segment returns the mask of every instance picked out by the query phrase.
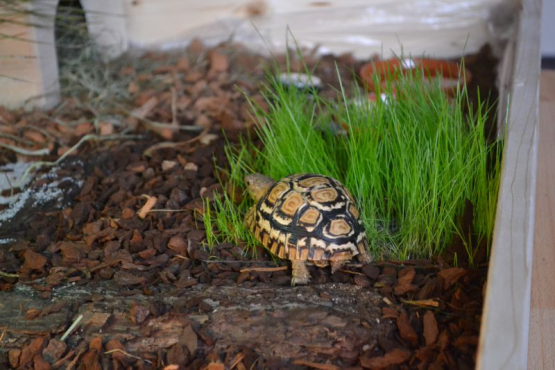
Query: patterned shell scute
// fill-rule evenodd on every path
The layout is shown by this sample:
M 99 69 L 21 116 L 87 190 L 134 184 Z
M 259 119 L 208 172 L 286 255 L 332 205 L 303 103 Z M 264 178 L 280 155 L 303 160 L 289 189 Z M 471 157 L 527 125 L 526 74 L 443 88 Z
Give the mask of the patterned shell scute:
M 365 231 L 352 195 L 340 182 L 327 176 L 311 174 L 303 174 L 286 177 L 276 182 L 258 203 L 253 216 L 249 222 L 249 226 L 258 240 L 262 242 L 271 252 L 281 258 L 320 261 L 349 259 L 356 255 L 365 251 L 368 245 Z

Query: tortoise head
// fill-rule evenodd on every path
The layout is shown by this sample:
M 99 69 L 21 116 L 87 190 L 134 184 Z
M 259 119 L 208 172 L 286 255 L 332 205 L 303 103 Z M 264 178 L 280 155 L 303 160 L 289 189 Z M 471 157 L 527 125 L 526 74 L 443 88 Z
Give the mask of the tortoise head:
M 261 174 L 256 173 L 252 174 L 246 176 L 244 180 L 248 191 L 251 197 L 257 202 L 267 193 L 269 189 L 275 182 L 272 178 L 265 176 Z

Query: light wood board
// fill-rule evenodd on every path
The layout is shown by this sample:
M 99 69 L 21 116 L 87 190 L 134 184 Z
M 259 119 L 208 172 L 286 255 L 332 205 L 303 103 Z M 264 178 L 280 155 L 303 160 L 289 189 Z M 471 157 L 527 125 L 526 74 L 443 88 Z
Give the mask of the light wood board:
M 57 61 L 54 36 L 54 22 L 57 0 L 36 0 L 32 2 L 19 4 L 19 12 L 13 11 L 11 7 L 0 2 L 0 18 L 5 22 L 0 22 L 0 106 L 5 106 L 9 108 L 17 108 L 24 105 L 28 108 L 38 107 L 43 108 L 50 108 L 59 102 L 59 86 Z M 29 28 L 29 23 L 36 26 Z
M 555 71 L 543 71 L 541 77 L 539 142 L 538 157 L 538 170 L 536 200 L 536 209 L 533 264 L 528 365 L 529 369 L 543 369 L 548 370 L 555 369 L 555 222 L 555 80 Z
M 540 55 L 540 17 L 542 4 L 541 0 L 523 0 L 516 37 L 512 55 L 505 55 L 514 61 L 513 67 L 502 76 L 501 83 L 507 86 L 500 99 L 509 99 L 508 123 L 503 156 L 503 165 L 486 293 L 476 368 L 485 370 L 508 369 L 524 369 L 527 365 L 527 360 L 532 270 L 533 235 L 534 230 L 538 126 Z
M 417 1 L 411 0 L 329 0 L 325 1 L 299 0 L 143 0 L 139 1 L 126 1 L 127 38 L 132 46 L 150 48 L 170 48 L 188 44 L 192 38 L 199 37 L 211 45 L 228 39 L 232 34 L 233 40 L 243 43 L 260 52 L 266 52 L 268 47 L 281 51 L 286 45 L 288 28 L 300 44 L 309 48 L 319 46 L 323 51 L 337 53 L 351 52 L 358 58 L 368 58 L 375 54 L 390 57 L 394 55 L 418 55 L 425 54 L 438 57 L 459 57 L 463 52 L 470 53 L 478 51 L 484 43 L 496 43 L 498 34 L 503 33 L 493 25 L 490 18 L 502 15 L 505 24 L 510 17 L 510 4 L 515 0 L 476 0 L 472 1 L 446 0 Z M 289 46 L 295 45 L 289 35 Z

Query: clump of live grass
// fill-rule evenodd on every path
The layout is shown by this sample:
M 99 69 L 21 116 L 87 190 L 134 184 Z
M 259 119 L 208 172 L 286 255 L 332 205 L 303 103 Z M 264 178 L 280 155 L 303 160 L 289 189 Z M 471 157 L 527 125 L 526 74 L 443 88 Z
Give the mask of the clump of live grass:
M 237 152 L 232 146 L 228 145 L 225 148 L 226 155 L 232 164 L 226 174 L 229 180 L 227 190 L 213 199 L 212 204 L 207 200 L 204 208 L 205 210 L 202 217 L 207 235 L 207 246 L 210 248 L 219 241 L 227 241 L 237 244 L 244 243 L 248 246 L 255 246 L 257 242 L 251 233 L 244 226 L 244 218 L 247 211 L 252 205 L 252 200 L 248 196 L 244 196 L 238 201 L 232 198 L 237 192 L 237 187 L 244 188 L 243 178 L 246 173 L 251 173 L 253 169 L 261 166 L 261 164 L 253 154 L 254 147 L 251 142 L 241 139 L 240 144 L 240 148 Z
M 443 91 L 440 80 L 427 81 L 422 71 L 409 75 L 392 73 L 386 80 L 387 84 L 378 94 L 382 99 L 374 103 L 362 98 L 362 92 L 350 100 L 341 88 L 338 101 L 326 101 L 314 94 L 309 94 L 285 87 L 279 81 L 271 80 L 266 95 L 269 110 L 264 111 L 253 105 L 253 111 L 259 123 L 257 133 L 262 144 L 259 148 L 245 141 L 235 148 L 228 147 L 232 185 L 243 187 L 242 178 L 248 173 L 259 172 L 277 179 L 295 173 L 317 173 L 332 176 L 343 182 L 357 200 L 369 238 L 371 251 L 375 257 L 401 259 L 428 257 L 442 253 L 457 234 L 464 240 L 471 263 L 480 243 L 491 240 L 500 172 L 500 145 L 487 145 L 484 127 L 488 111 L 479 100 L 476 107 L 471 106 L 464 86 L 459 87 L 451 98 Z M 241 221 L 252 202 L 244 201 L 237 205 L 228 196 L 218 200 L 207 223 L 215 223 L 220 233 L 214 240 L 246 241 L 249 245 L 255 243 Z M 467 207 L 472 207 L 474 216 L 472 229 L 461 221 Z M 333 134 L 332 124 L 345 127 L 345 134 Z M 395 79 L 395 88 L 390 82 Z
M 470 105 L 465 88 L 458 89 L 452 101 L 441 88 L 440 80 L 426 86 L 423 73 L 412 75 L 396 75 L 395 100 L 391 84 L 385 88 L 385 102 L 379 101 L 373 106 L 366 104 L 361 107 L 345 106 L 338 115 L 339 119 L 347 123 L 349 134 L 343 138 L 343 145 L 347 153 L 342 180 L 359 201 L 374 254 L 382 253 L 389 257 L 401 259 L 428 257 L 442 253 L 457 234 L 464 239 L 471 263 L 476 251 L 471 245 L 484 238 L 489 239 L 492 233 L 499 174 L 499 153 L 489 153 L 496 147 L 488 146 L 485 134 L 486 110 L 478 100 L 478 107 L 468 107 L 469 114 L 464 113 L 464 107 Z M 474 230 L 468 230 L 472 225 L 462 225 L 462 216 L 469 205 L 474 208 Z M 494 168 L 488 172 L 487 162 L 494 154 Z

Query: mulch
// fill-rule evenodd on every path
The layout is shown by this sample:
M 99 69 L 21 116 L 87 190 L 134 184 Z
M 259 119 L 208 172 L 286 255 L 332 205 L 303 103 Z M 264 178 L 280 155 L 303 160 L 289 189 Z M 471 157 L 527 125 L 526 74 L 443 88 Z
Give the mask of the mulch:
M 223 144 L 237 142 L 239 135 L 254 126 L 244 95 L 236 86 L 263 104 L 258 92 L 267 60 L 236 45 L 223 45 L 210 49 L 195 41 L 180 59 L 148 52 L 144 57 L 158 63 L 152 74 L 167 79 L 167 90 L 143 89 L 151 75 L 128 66 L 118 72 L 136 74 L 136 81 L 127 86 L 132 97 L 125 123 L 141 138 L 86 142 L 63 162 L 30 185 L 37 188 L 73 176 L 80 185 L 77 190 L 68 185 L 69 202 L 58 209 L 31 205 L 21 224 L 1 225 L 0 234 L 18 239 L 0 247 L 0 308 L 19 317 L 0 319 L 0 367 L 43 369 L 57 368 L 275 369 L 387 369 L 392 368 L 471 369 L 475 364 L 487 269 L 485 256 L 475 268 L 460 259 L 456 267 L 446 255 L 431 260 L 390 261 L 361 266 L 353 264 L 332 275 L 328 269 L 309 267 L 312 279 L 308 287 L 290 288 L 290 269 L 274 261 L 263 248 L 244 252 L 243 246 L 226 243 L 207 248 L 205 226 L 200 218 L 207 204 L 221 189 L 218 169 L 227 167 Z M 1 131 L 20 139 L 1 138 L 5 143 L 31 150 L 49 148 L 48 160 L 55 160 L 88 134 L 106 137 L 121 134 L 123 127 L 109 122 L 86 121 L 70 129 L 61 123 L 93 115 L 86 107 L 76 106 L 68 97 L 64 109 L 45 113 L 0 110 Z M 336 58 L 329 55 L 319 59 L 314 72 L 328 84 L 337 84 L 334 61 L 338 61 L 345 82 L 353 81 L 349 72 L 360 64 L 347 55 Z M 479 55 L 470 57 L 467 66 L 489 86 L 494 79 L 492 58 L 486 48 Z M 2 150 L 2 162 L 12 162 L 22 156 Z M 84 315 L 77 328 L 62 338 L 79 315 Z M 316 65 L 317 57 L 307 57 L 308 65 Z M 199 129 L 182 131 L 177 126 L 190 126 Z M 477 71 L 490 68 L 490 75 Z M 332 94 L 333 89 L 324 89 L 323 94 Z M 300 62 L 292 68 L 301 70 Z

